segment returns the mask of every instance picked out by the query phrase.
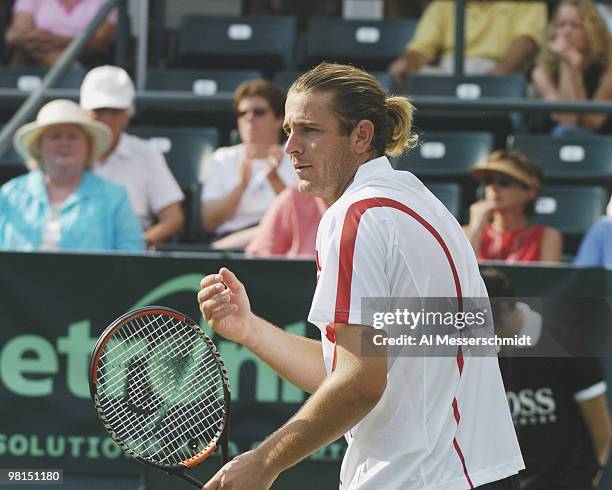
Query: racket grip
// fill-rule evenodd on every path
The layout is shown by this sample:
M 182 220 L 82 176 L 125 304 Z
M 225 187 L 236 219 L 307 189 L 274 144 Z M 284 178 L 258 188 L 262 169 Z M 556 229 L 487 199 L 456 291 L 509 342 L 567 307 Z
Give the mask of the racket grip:
M 171 472 L 170 474 L 181 478 L 192 485 L 194 487 L 200 489 L 203 487 L 204 483 L 198 480 L 190 475 L 185 473 L 181 471 L 177 471 L 175 472 Z
M 229 453 L 228 449 L 229 443 L 229 438 L 228 434 L 229 430 L 229 423 L 225 428 L 221 437 L 221 460 L 222 466 L 229 462 Z

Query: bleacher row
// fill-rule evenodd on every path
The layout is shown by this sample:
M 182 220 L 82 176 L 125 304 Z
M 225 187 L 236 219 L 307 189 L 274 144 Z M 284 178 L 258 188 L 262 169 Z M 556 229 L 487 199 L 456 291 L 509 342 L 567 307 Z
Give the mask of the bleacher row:
M 414 32 L 416 20 L 351 21 L 335 18 L 316 17 L 311 19 L 305 37 L 297 43 L 295 18 L 282 16 L 232 17 L 189 15 L 183 18 L 177 36 L 176 49 L 169 68 L 152 68 L 147 72 L 145 91 L 179 92 L 214 102 L 222 93 L 229 96 L 242 81 L 266 76 L 286 88 L 305 69 L 323 60 L 347 62 L 369 69 L 389 92 L 395 91 L 384 67 L 402 51 Z M 604 211 L 612 185 L 612 138 L 560 141 L 544 135 L 526 135 L 522 114 L 495 112 L 457 111 L 424 110 L 415 112 L 415 126 L 421 134 L 422 145 L 394 162 L 397 168 L 411 170 L 424 181 L 462 223 L 467 220 L 469 205 L 479 196 L 479 190 L 468 174 L 468 168 L 496 148 L 519 148 L 543 167 L 546 184 L 537 203 L 535 221 L 555 227 L 564 234 L 566 254 L 575 252 L 580 237 Z M 170 167 L 186 194 L 187 225 L 181 241 L 196 242 L 202 239 L 199 198 L 204 179 L 204 160 L 216 147 L 230 144 L 230 130 L 236 126 L 230 103 L 203 105 L 186 101 L 150 101 L 138 104 L 129 132 L 153 140 L 165 154 Z M 483 97 L 526 97 L 526 79 L 521 75 L 460 77 L 412 76 L 407 80 L 406 91 L 410 96 L 449 96 L 461 99 L 477 99 Z M 37 88 L 46 72 L 43 68 L 7 68 L 0 69 L 0 89 L 14 89 L 25 94 Z M 27 170 L 13 151 L 0 156 L 0 183 Z M 8 121 L 23 100 L 0 96 L 0 121 Z M 79 68 L 72 68 L 57 88 L 78 89 L 85 72 Z

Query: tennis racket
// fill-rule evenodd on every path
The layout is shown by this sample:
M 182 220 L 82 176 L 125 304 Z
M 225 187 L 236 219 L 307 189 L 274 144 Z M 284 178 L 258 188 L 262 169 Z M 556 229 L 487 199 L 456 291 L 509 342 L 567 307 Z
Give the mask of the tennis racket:
M 230 391 L 226 369 L 213 342 L 193 320 L 175 310 L 162 307 L 144 307 L 128 312 L 110 324 L 97 341 L 90 362 L 90 392 L 99 418 L 110 435 L 121 448 L 136 460 L 182 478 L 197 488 L 201 488 L 204 484 L 185 472 L 205 460 L 220 446 L 223 465 L 228 461 L 228 430 L 230 411 Z

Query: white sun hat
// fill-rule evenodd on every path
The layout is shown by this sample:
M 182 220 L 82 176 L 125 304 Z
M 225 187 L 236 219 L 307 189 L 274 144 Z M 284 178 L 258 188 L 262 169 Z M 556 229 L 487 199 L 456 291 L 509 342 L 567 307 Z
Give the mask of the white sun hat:
M 63 124 L 78 124 L 91 138 L 92 144 L 91 159 L 95 160 L 105 153 L 111 143 L 112 137 L 109 128 L 104 124 L 90 119 L 82 108 L 76 103 L 70 100 L 58 99 L 45 104 L 39 111 L 35 121 L 27 124 L 18 129 L 14 135 L 13 142 L 16 151 L 28 162 L 36 159 L 32 151 L 33 147 L 44 130 L 54 125 Z
M 133 104 L 135 96 L 135 89 L 132 80 L 126 71 L 122 68 L 116 66 L 106 65 L 91 69 L 84 78 L 80 90 L 80 101 L 81 107 L 86 110 L 92 110 L 104 108 L 125 109 L 133 110 Z

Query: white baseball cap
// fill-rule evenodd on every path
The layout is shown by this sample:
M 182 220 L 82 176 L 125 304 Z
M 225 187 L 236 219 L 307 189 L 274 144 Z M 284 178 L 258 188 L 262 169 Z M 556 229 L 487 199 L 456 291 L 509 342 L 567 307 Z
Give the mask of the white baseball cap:
M 83 109 L 87 110 L 91 110 L 103 108 L 128 109 L 133 109 L 133 105 L 135 94 L 135 89 L 132 80 L 125 70 L 116 66 L 105 65 L 93 69 L 88 72 L 84 78 L 80 90 L 80 104 Z

